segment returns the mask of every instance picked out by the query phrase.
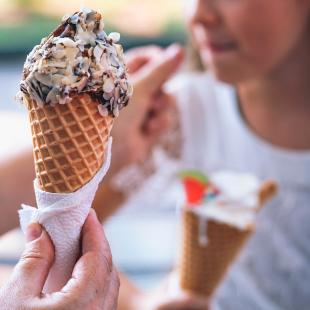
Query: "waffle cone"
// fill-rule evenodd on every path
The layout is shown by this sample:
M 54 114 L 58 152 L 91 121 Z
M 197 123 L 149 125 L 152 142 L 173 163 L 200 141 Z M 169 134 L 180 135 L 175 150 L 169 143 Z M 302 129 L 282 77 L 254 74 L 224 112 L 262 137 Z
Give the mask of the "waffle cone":
M 24 98 L 28 109 L 33 142 L 33 150 L 36 174 L 39 186 L 43 190 L 48 192 L 61 193 L 74 192 L 87 183 L 93 177 L 103 164 L 105 151 L 113 124 L 113 117 L 110 116 L 104 117 L 98 112 L 98 102 L 87 94 L 82 94 L 74 97 L 70 103 L 62 105 L 58 104 L 54 107 L 47 105 L 43 107 L 38 106 L 37 102 L 28 98 Z
M 218 286 L 225 275 L 226 271 L 233 261 L 252 232 L 252 228 L 245 230 L 240 230 L 237 228 L 226 224 L 208 220 L 206 231 L 208 242 L 206 246 L 200 244 L 199 239 L 199 219 L 197 215 L 190 210 L 183 210 L 183 221 L 182 244 L 180 260 L 180 280 L 181 288 L 193 293 L 210 297 Z

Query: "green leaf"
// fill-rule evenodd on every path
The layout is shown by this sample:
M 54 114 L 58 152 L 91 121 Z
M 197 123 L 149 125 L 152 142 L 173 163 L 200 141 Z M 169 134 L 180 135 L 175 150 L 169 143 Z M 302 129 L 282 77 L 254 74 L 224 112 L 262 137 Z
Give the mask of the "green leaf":
M 182 171 L 179 173 L 179 177 L 183 179 L 190 178 L 194 179 L 200 182 L 205 185 L 207 185 L 209 182 L 209 180 L 207 176 L 201 172 L 197 170 L 184 170 L 186 171 Z

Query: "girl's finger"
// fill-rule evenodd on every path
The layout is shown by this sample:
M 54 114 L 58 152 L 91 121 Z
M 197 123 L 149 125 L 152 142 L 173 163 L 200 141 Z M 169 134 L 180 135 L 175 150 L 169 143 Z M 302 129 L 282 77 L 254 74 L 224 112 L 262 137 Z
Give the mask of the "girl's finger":
M 159 54 L 163 50 L 159 46 L 151 45 L 150 46 L 140 47 L 129 50 L 125 55 L 126 61 L 126 65 L 129 73 L 134 73 L 137 71 L 146 64 L 152 59 Z
M 165 112 L 157 113 L 157 115 L 149 119 L 146 126 L 146 131 L 148 135 L 158 135 L 163 132 L 167 130 L 170 126 L 172 122 L 171 118 L 168 112 L 167 111 L 163 111 Z

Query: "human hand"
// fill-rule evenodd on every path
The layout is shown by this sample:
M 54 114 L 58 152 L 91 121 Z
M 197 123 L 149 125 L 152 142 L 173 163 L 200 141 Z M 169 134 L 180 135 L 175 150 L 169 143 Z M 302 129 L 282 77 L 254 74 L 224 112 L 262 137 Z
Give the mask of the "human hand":
M 2 310 L 33 309 L 44 310 L 42 309 L 64 310 L 89 309 L 93 310 L 97 309 L 104 310 L 116 309 L 119 289 L 119 280 L 117 271 L 113 266 L 111 252 L 101 226 L 97 219 L 95 213 L 92 209 L 82 229 L 82 255 L 75 265 L 71 278 L 61 290 L 61 291 L 50 294 L 43 294 L 42 290 L 54 258 L 54 247 L 46 231 L 38 224 L 30 224 L 27 230 L 26 237 L 27 244 L 26 248 L 9 281 L 0 291 L 0 302 Z
M 178 45 L 175 44 L 166 49 L 154 46 L 143 47 L 134 49 L 130 51 L 126 54 L 128 68 L 131 82 L 134 88 L 134 91 L 128 107 L 121 113 L 118 120 L 114 126 L 112 134 L 115 138 L 115 142 L 113 146 L 113 159 L 111 171 L 117 171 L 123 166 L 145 160 L 150 150 L 157 140 L 162 132 L 169 126 L 169 110 L 173 104 L 173 98 L 163 91 L 163 86 L 168 79 L 176 72 L 183 60 L 183 49 Z
M 182 291 L 179 289 L 172 293 L 171 286 L 171 281 L 176 279 L 175 274 L 171 274 L 168 278 L 164 280 L 162 284 L 156 289 L 148 294 L 141 294 L 136 296 L 136 301 L 134 301 L 135 307 L 136 309 L 143 310 L 209 310 L 209 300 L 205 297 L 196 295 Z

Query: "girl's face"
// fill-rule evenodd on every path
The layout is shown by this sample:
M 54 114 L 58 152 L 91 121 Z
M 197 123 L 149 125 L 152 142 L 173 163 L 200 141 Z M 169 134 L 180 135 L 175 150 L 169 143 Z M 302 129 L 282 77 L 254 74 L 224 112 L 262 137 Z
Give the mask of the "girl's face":
M 310 0 L 191 0 L 187 11 L 188 17 L 188 23 L 203 62 L 221 80 L 231 83 L 236 83 L 266 75 L 288 60 L 289 56 L 309 42 L 310 36 L 308 21 Z

